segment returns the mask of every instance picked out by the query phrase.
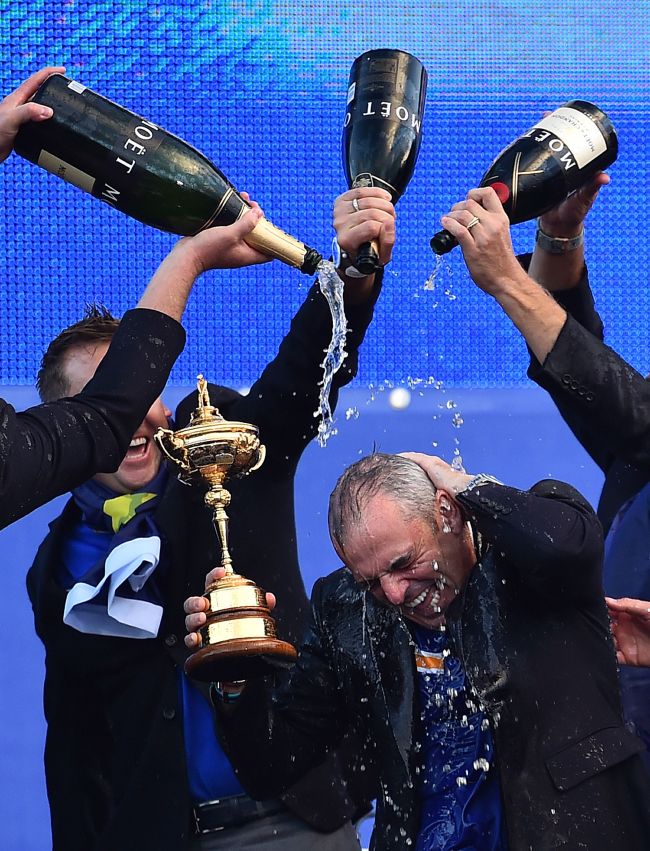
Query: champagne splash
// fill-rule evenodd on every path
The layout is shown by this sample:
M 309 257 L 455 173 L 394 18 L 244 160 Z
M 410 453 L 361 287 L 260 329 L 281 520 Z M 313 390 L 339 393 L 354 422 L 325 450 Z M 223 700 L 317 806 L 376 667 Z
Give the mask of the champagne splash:
M 315 418 L 320 416 L 317 435 L 318 442 L 321 447 L 325 446 L 329 437 L 337 433 L 333 423 L 332 411 L 329 400 L 333 378 L 347 356 L 345 349 L 347 326 L 343 298 L 343 283 L 332 262 L 323 260 L 318 264 L 317 271 L 320 289 L 328 303 L 332 317 L 332 337 L 321 366 L 324 370 L 323 379 L 320 384 L 319 407 L 314 413 Z
M 424 283 L 424 290 L 434 291 L 435 289 L 437 279 L 445 263 L 444 255 L 435 255 L 434 262 L 434 267 L 431 273 Z

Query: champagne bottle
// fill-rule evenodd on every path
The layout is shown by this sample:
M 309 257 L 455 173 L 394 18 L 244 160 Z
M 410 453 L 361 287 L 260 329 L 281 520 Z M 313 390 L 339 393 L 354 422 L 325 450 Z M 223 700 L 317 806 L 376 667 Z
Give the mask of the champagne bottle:
M 139 116 L 61 75 L 56 74 L 49 77 L 33 97 L 34 102 L 52 107 L 55 116 L 44 122 L 23 124 L 16 138 L 15 149 L 17 153 L 126 214 L 150 226 L 179 235 L 193 235 L 210 226 L 232 224 L 250 208 L 219 169 L 198 151 L 180 139 Z M 251 246 L 308 274 L 313 274 L 322 256 L 263 218 L 245 239 Z
M 501 152 L 492 163 L 479 183 L 481 187 L 491 186 L 497 194 L 512 224 L 536 218 L 562 201 L 599 171 L 607 168 L 617 159 L 618 141 L 613 125 L 605 113 L 596 106 L 583 100 L 571 100 L 545 117 Z M 445 229 L 434 235 L 429 243 L 435 254 L 445 254 L 458 244 L 455 238 Z
M 379 49 L 364 53 L 354 61 L 350 73 L 343 133 L 343 162 L 349 187 L 378 186 L 390 192 L 393 203 L 397 202 L 406 189 L 416 164 L 421 140 L 421 129 L 426 97 L 427 73 L 423 65 L 414 56 L 399 50 Z M 376 249 L 368 243 L 357 251 L 356 267 L 366 275 L 376 271 L 378 261 Z

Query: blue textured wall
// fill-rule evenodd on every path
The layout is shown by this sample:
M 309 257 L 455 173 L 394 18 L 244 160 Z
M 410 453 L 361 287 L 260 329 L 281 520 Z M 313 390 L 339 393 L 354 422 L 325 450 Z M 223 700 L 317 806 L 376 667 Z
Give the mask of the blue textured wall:
M 646 368 L 645 333 L 650 313 L 646 282 L 649 240 L 637 241 L 642 205 L 637 196 L 648 180 L 648 149 L 644 128 L 650 91 L 648 5 L 644 0 L 580 2 L 550 0 L 542 5 L 517 0 L 478 0 L 458 2 L 309 2 L 186 0 L 179 2 L 12 2 L 0 0 L 0 91 L 7 91 L 43 62 L 65 62 L 70 76 L 180 135 L 211 157 L 240 188 L 250 190 L 271 219 L 325 253 L 331 241 L 331 200 L 345 188 L 339 148 L 349 67 L 356 56 L 371 47 L 396 46 L 416 54 L 429 70 L 430 84 L 420 161 L 411 185 L 399 208 L 399 240 L 391 277 L 366 349 L 361 382 L 433 376 L 453 386 L 522 385 L 523 352 L 512 330 L 492 304 L 468 282 L 459 257 L 453 258 L 435 293 L 422 290 L 433 260 L 428 243 L 442 213 L 476 183 L 495 153 L 535 122 L 543 111 L 576 96 L 592 100 L 609 113 L 619 132 L 621 154 L 589 227 L 589 260 L 612 341 L 641 369 Z M 56 331 L 78 317 L 85 300 L 98 297 L 119 312 L 130 305 L 173 239 L 145 228 L 15 156 L 0 172 L 0 231 L 4 236 L 1 349 L 16 355 L 0 359 L 0 382 L 31 383 L 42 348 Z M 307 283 L 298 273 L 276 264 L 246 273 L 215 273 L 203 281 L 188 311 L 190 344 L 175 373 L 175 381 L 190 381 L 198 371 L 246 385 L 265 362 Z M 531 245 L 531 225 L 516 228 L 516 242 L 521 249 Z

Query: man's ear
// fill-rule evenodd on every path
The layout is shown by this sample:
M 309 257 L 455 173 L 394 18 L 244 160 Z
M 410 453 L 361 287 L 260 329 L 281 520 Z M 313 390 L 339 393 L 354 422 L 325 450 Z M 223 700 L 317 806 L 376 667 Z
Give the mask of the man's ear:
M 435 504 L 437 517 L 440 524 L 440 531 L 445 532 L 452 532 L 456 534 L 460 533 L 464 526 L 464 518 L 459 504 L 452 498 L 448 492 L 438 488 L 435 497 Z

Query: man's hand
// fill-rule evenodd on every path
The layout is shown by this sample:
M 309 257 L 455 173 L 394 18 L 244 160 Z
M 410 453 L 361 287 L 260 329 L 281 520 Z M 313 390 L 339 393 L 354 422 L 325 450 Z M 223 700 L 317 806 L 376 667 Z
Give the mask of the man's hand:
M 487 293 L 498 297 L 502 289 L 518 282 L 526 277 L 514 254 L 510 234 L 510 224 L 499 199 L 492 188 L 471 189 L 465 201 L 455 204 L 451 211 L 441 219 L 442 224 L 457 240 L 462 250 L 467 267 L 474 282 Z M 477 223 L 471 224 L 477 218 Z
M 620 664 L 636 666 L 650 667 L 650 602 L 626 598 L 616 599 L 606 598 L 617 655 L 617 659 Z
M 138 304 L 139 308 L 158 310 L 180 321 L 196 278 L 206 270 L 221 268 L 235 268 L 268 262 L 272 259 L 250 247 L 245 241 L 246 235 L 252 231 L 262 215 L 259 205 L 249 201 L 253 208 L 232 225 L 210 228 L 194 236 L 179 240 L 155 272 Z M 245 200 L 249 200 L 247 194 L 241 193 Z
M 404 452 L 400 455 L 416 463 L 425 473 L 435 487 L 446 492 L 453 497 L 465 489 L 472 480 L 473 476 L 454 469 L 440 457 L 414 452 Z
M 21 125 L 30 121 L 43 121 L 52 117 L 53 112 L 51 108 L 34 103 L 28 102 L 45 80 L 54 73 L 65 73 L 65 68 L 61 66 L 51 66 L 42 69 L 32 75 L 10 94 L 0 102 L 0 163 L 4 161 L 10 154 L 13 148 L 16 135 Z
M 549 237 L 568 240 L 579 237 L 584 227 L 584 221 L 601 188 L 610 182 L 609 176 L 603 172 L 599 172 L 584 186 L 572 194 L 560 204 L 540 217 L 539 224 L 540 230 Z M 579 284 L 584 274 L 584 245 L 581 240 L 573 249 L 558 254 L 550 252 L 538 241 L 535 246 L 529 267 L 529 275 L 551 293 L 571 289 Z
M 188 648 L 195 649 L 201 646 L 202 641 L 199 629 L 207 623 L 207 612 L 209 605 L 207 599 L 201 596 L 191 596 L 184 602 L 184 611 L 186 615 L 185 623 L 188 634 L 185 638 L 185 643 Z M 206 590 L 216 581 L 226 575 L 225 568 L 218 567 L 207 573 L 205 586 Z M 275 609 L 276 601 L 275 594 L 266 593 L 266 601 L 270 610 Z
M 174 250 L 178 254 L 182 254 L 193 265 L 197 277 L 205 271 L 215 269 L 238 268 L 269 262 L 273 259 L 245 243 L 245 238 L 255 227 L 264 215 L 256 202 L 251 201 L 247 193 L 243 192 L 242 196 L 253 208 L 232 225 L 209 228 L 192 237 L 187 237 L 179 241 Z
M 560 204 L 540 217 L 539 223 L 543 232 L 552 237 L 570 239 L 580 234 L 583 228 L 585 218 L 593 205 L 601 188 L 610 183 L 610 177 L 604 172 L 598 172 L 589 182 L 572 194 Z
M 361 244 L 374 240 L 378 248 L 379 265 L 386 266 L 390 261 L 395 241 L 395 210 L 388 192 L 377 187 L 362 187 L 346 191 L 335 200 L 333 214 L 333 224 L 336 231 L 336 237 L 341 250 L 354 259 Z M 345 298 L 347 303 L 358 303 L 364 300 L 371 292 L 374 281 L 373 275 L 362 278 L 349 277 L 339 272 L 345 284 Z

